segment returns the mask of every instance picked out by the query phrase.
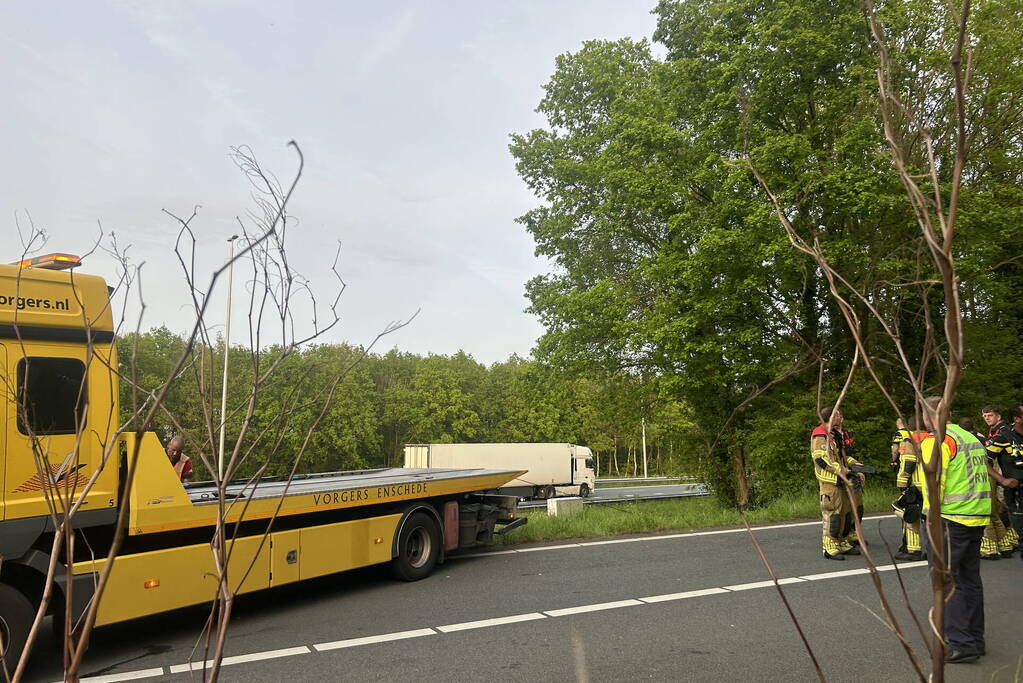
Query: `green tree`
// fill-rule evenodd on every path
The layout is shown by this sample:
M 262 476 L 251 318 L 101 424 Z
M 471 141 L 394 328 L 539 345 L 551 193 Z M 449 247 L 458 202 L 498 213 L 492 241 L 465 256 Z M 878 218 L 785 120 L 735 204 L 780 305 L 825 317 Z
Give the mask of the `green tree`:
M 796 454 L 806 462 L 805 436 L 815 423 L 818 366 L 823 365 L 824 403 L 836 393 L 851 362 L 855 346 L 816 266 L 789 246 L 746 159 L 774 192 L 798 232 L 823 244 L 830 260 L 847 279 L 838 289 L 852 299 L 875 370 L 901 403 L 911 401 L 893 345 L 867 314 L 866 301 L 893 320 L 915 364 L 923 346 L 924 305 L 940 318 L 943 303 L 926 281 L 935 275 L 920 264 L 923 245 L 899 181 L 891 169 L 876 106 L 876 57 L 862 9 L 857 4 L 738 0 L 661 1 L 657 6 L 658 26 L 653 38 L 666 47 L 665 59 L 656 59 L 645 41 L 587 42 L 579 52 L 560 56 L 538 108 L 548 127 L 513 137 L 511 148 L 520 175 L 544 203 L 520 219 L 557 270 L 528 283 L 532 308 L 548 329 L 538 348 L 543 361 L 592 373 L 633 372 L 655 377 L 665 400 L 684 407 L 705 458 L 705 473 L 725 500 L 734 500 L 732 457 L 744 458 L 769 496 L 808 481 L 807 467 L 791 465 Z M 962 395 L 974 403 L 994 384 L 1002 396 L 1018 387 L 1019 361 L 1003 348 L 1019 331 L 1019 306 L 1007 298 L 1019 285 L 1020 268 L 1007 239 L 1019 225 L 1019 138 L 1010 130 L 1020 108 L 1020 2 L 986 5 L 977 27 L 979 70 L 971 103 L 978 156 L 964 191 L 962 229 L 968 340 L 977 348 Z M 935 2 L 888 3 L 884 13 L 902 50 L 902 74 L 922 112 L 949 106 L 949 94 L 913 78 L 948 55 L 934 40 Z M 864 450 L 883 453 L 889 425 L 864 423 Z M 880 399 L 866 382 L 856 382 L 863 401 Z

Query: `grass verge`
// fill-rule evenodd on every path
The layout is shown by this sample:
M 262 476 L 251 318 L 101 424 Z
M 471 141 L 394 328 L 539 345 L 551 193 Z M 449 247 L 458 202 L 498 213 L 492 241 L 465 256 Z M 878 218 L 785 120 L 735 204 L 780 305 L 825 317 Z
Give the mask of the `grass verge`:
M 628 534 L 666 532 L 742 525 L 739 516 L 735 509 L 722 507 L 712 497 L 703 497 L 598 505 L 587 505 L 578 514 L 555 517 L 548 516 L 545 509 L 526 511 L 522 513 L 529 518 L 528 524 L 503 536 L 495 537 L 495 544 L 503 545 L 582 538 L 608 537 Z M 747 518 L 751 524 L 819 519 L 819 499 L 814 491 L 804 491 L 775 501 L 763 507 L 747 512 Z M 865 490 L 863 498 L 865 513 L 890 512 L 890 503 L 898 496 L 886 488 L 874 487 Z

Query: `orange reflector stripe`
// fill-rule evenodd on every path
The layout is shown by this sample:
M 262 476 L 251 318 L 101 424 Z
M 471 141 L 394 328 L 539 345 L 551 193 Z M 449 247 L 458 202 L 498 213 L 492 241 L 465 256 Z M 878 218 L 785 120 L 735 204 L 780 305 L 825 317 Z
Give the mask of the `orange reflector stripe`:
M 144 588 L 148 589 L 151 588 L 159 587 L 160 583 L 160 579 L 152 579 L 144 582 Z

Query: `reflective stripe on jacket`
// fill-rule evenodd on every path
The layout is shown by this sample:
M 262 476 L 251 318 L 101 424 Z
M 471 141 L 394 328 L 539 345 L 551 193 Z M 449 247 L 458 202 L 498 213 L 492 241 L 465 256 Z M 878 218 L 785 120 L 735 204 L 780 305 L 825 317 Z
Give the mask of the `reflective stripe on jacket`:
M 180 481 L 185 476 L 189 474 L 191 470 L 190 465 L 190 457 L 181 453 L 178 460 L 173 467 L 176 474 Z
M 822 423 L 811 432 L 811 455 L 814 465 L 814 471 L 819 484 L 840 484 L 838 473 L 850 465 L 857 465 L 861 464 L 851 456 L 852 444 L 852 437 L 844 430 L 833 430 L 830 439 L 825 427 Z M 825 467 L 820 466 L 820 462 L 824 463 Z
M 901 489 L 909 486 L 913 477 L 911 472 L 916 470 L 916 465 L 918 461 L 916 450 L 917 446 L 922 440 L 928 436 L 925 432 L 919 432 L 911 433 L 907 431 L 907 435 L 899 444 L 899 456 L 898 469 L 896 479 L 896 486 Z M 913 467 L 907 469 L 907 463 L 913 463 Z

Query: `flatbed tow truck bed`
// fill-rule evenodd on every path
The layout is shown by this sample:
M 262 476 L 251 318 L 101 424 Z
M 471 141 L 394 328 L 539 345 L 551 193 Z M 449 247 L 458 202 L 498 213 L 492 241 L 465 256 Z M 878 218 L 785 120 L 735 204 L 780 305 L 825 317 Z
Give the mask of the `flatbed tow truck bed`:
M 225 501 L 225 523 L 230 523 L 370 506 L 387 505 L 425 499 L 446 499 L 469 493 L 493 490 L 523 473 L 519 471 L 392 468 L 370 470 L 298 475 L 289 482 L 286 478 L 263 479 L 252 483 L 238 481 L 228 484 Z M 218 505 L 216 487 L 211 483 L 181 484 L 169 463 L 155 434 L 146 433 L 140 443 L 136 476 L 130 491 L 129 535 L 134 536 L 215 525 Z M 126 435 L 128 454 L 134 451 L 133 437 Z
M 461 547 L 460 540 L 445 533 L 447 522 L 440 513 L 447 506 L 473 513 L 484 506 L 464 507 L 470 496 L 498 489 L 500 485 L 522 473 L 516 471 L 390 468 L 305 475 L 228 483 L 224 505 L 225 524 L 279 519 L 269 533 L 251 531 L 230 541 L 229 584 L 232 592 L 243 593 L 369 565 L 419 557 L 417 548 L 430 547 L 429 560 L 405 573 L 408 579 L 424 577 L 444 555 L 439 546 L 449 537 Z M 216 591 L 217 571 L 208 540 L 117 556 L 97 618 L 98 626 L 209 601 Z M 208 482 L 181 485 L 154 433 L 146 433 L 139 444 L 136 476 L 130 491 L 129 535 L 140 539 L 149 533 L 158 544 L 168 531 L 209 528 L 217 522 L 218 502 L 216 486 Z M 72 568 L 78 593 L 86 597 L 96 574 L 107 564 L 104 558 L 75 562 Z M 463 523 L 473 524 L 473 517 L 453 519 L 456 538 Z M 497 519 L 511 528 L 524 519 Z M 291 524 L 284 521 L 293 515 L 308 515 Z M 128 454 L 133 453 L 134 439 L 128 438 Z M 491 517 L 486 527 L 492 529 L 495 520 Z
M 317 493 L 351 491 L 375 487 L 388 487 L 409 486 L 430 482 L 450 481 L 455 482 L 481 477 L 485 478 L 513 473 L 512 471 L 480 469 L 475 470 L 431 468 L 382 468 L 378 469 L 295 475 L 289 482 L 287 477 L 265 478 L 253 481 L 237 480 L 229 483 L 225 492 L 228 499 L 235 500 L 246 499 L 250 500 L 307 495 Z M 190 501 L 195 505 L 211 504 L 217 502 L 217 489 L 213 482 L 200 482 L 184 485 Z

